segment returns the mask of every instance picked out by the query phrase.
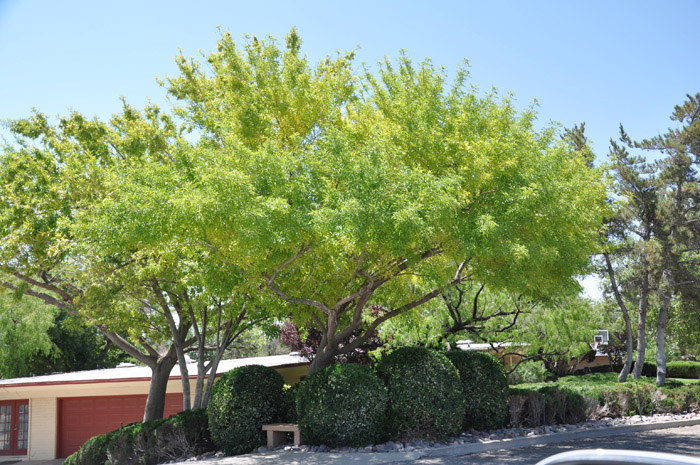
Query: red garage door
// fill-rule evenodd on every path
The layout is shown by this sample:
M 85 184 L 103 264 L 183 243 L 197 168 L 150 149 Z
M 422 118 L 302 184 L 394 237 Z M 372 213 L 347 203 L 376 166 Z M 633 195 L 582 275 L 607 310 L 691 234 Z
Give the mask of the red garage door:
M 107 433 L 127 424 L 142 420 L 146 401 L 146 395 L 137 395 L 133 396 L 115 396 L 93 397 L 67 398 L 59 399 L 58 424 L 58 458 L 64 458 L 78 450 L 86 440 L 96 435 Z M 164 416 L 166 417 L 182 410 L 182 394 L 167 394 L 166 399 L 165 412 Z

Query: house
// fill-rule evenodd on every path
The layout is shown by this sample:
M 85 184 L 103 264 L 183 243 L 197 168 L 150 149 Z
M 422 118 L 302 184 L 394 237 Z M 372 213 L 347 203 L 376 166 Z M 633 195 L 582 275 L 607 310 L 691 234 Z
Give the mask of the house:
M 63 373 L 32 377 L 0 380 L 0 459 L 29 460 L 47 460 L 66 457 L 75 451 L 90 437 L 117 429 L 121 426 L 142 419 L 150 381 L 150 368 L 127 364 L 116 368 Z M 308 361 L 296 354 L 220 361 L 217 376 L 240 366 L 256 364 L 273 368 L 281 374 L 287 384 L 295 384 L 308 372 Z M 179 369 L 176 365 L 171 374 L 167 388 L 165 417 L 182 410 L 182 386 Z M 188 366 L 192 394 L 196 379 L 197 369 L 196 362 Z
M 484 343 L 475 343 L 470 340 L 461 340 L 456 342 L 457 348 L 462 350 L 484 352 L 490 353 L 503 361 L 505 368 L 509 369 L 520 362 L 522 350 L 518 348 L 526 345 L 523 343 L 496 343 L 492 344 Z M 598 339 L 598 335 L 595 336 L 595 343 L 590 345 L 595 352 L 595 357 L 588 359 L 572 359 L 569 368 L 571 372 L 610 365 L 610 360 L 607 354 L 600 349 L 599 345 L 608 344 L 607 331 L 601 330 L 597 333 L 606 333 L 605 338 Z
M 502 360 L 506 368 L 508 369 L 520 361 L 522 350 L 518 348 L 526 345 L 522 343 L 514 343 L 506 342 L 490 344 L 488 343 L 475 343 L 471 340 L 459 340 L 456 343 L 458 349 L 469 351 L 484 352 L 489 353 Z

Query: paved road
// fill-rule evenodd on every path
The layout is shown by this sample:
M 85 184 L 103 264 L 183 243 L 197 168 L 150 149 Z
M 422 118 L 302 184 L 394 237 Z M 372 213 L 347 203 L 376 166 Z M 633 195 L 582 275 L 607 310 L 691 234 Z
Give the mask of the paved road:
M 587 439 L 556 444 L 537 446 L 519 449 L 505 450 L 455 457 L 428 458 L 407 462 L 398 462 L 394 465 L 526 465 L 531 465 L 536 463 L 540 460 L 557 453 L 578 449 L 593 449 L 598 448 L 639 450 L 685 454 L 700 457 L 700 425 L 688 427 L 650 431 L 604 438 Z

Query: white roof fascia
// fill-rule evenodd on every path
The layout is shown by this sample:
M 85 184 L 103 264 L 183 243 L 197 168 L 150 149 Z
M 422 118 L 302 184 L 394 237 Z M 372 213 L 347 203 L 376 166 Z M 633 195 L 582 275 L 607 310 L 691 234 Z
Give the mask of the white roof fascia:
M 0 379 L 0 387 L 10 387 L 14 385 L 37 384 L 78 383 L 88 383 L 92 381 L 117 381 L 142 379 L 147 380 L 151 378 L 151 369 L 146 366 L 124 366 L 115 368 L 90 370 L 11 379 Z M 224 373 L 241 366 L 250 365 L 261 365 L 273 368 L 294 365 L 300 365 L 309 363 L 307 359 L 293 354 L 245 358 L 220 361 L 217 370 L 217 375 Z M 187 365 L 189 376 L 196 377 L 198 371 L 197 362 L 192 362 Z M 180 367 L 176 365 L 170 374 L 170 378 L 180 378 Z

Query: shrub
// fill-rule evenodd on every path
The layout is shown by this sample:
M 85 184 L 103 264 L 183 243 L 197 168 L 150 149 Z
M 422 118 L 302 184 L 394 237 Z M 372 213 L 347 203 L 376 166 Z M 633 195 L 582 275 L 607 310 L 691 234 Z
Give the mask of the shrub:
M 537 361 L 528 361 L 519 364 L 514 371 L 507 376 L 508 384 L 512 385 L 526 383 L 539 383 L 545 381 L 548 373 L 541 362 Z
M 700 362 L 685 361 L 667 362 L 667 377 L 670 378 L 696 379 L 700 378 Z
M 298 417 L 296 407 L 296 403 L 297 395 L 300 383 L 296 384 L 291 386 L 285 385 L 283 393 L 282 403 L 280 407 L 280 421 L 287 423 L 298 423 Z
M 203 453 L 212 450 L 213 446 L 209 438 L 205 410 L 189 410 L 172 416 L 167 419 L 159 419 L 144 423 L 138 422 L 132 423 L 112 432 L 89 439 L 81 448 L 64 462 L 70 465 L 123 465 L 128 464 L 151 465 Z
M 278 421 L 282 401 L 284 381 L 281 375 L 273 369 L 258 365 L 250 365 L 235 369 L 225 374 L 214 386 L 207 409 L 211 437 L 215 445 L 227 454 L 232 455 L 246 453 L 265 443 L 265 435 L 261 428 L 265 424 Z
M 389 402 L 389 432 L 401 439 L 408 439 L 420 437 L 436 439 L 443 439 L 460 431 L 465 409 L 465 399 L 457 370 L 451 362 L 443 355 L 434 351 L 418 347 L 404 347 L 385 355 L 377 365 L 377 372 L 388 388 Z
M 452 350 L 445 354 L 458 370 L 461 383 L 466 400 L 466 407 L 462 427 L 466 429 L 495 429 L 503 426 L 506 418 L 507 410 L 507 382 L 505 370 L 502 363 L 492 355 L 486 353 L 460 350 Z
M 651 362 L 646 362 L 646 360 L 643 364 L 642 369 L 642 376 L 649 377 L 656 377 L 656 373 L 657 367 L 655 363 Z M 632 364 L 631 371 L 629 372 L 633 373 L 635 368 L 636 362 L 636 361 Z
M 299 428 L 304 438 L 311 444 L 324 444 L 331 447 L 346 446 L 361 446 L 380 441 L 384 435 L 384 424 L 388 399 L 386 388 L 370 367 L 354 364 L 339 364 L 330 366 L 315 372 L 302 381 L 299 386 L 297 396 L 297 410 L 299 417 Z
M 581 422 L 587 420 L 588 414 L 586 409 L 587 403 L 582 395 L 561 387 L 555 386 L 539 388 L 538 392 L 544 396 L 544 419 L 546 424 L 565 424 Z
M 508 399 L 508 409 L 510 416 L 510 425 L 514 427 L 533 427 L 545 424 L 564 424 L 584 421 L 592 415 L 592 411 L 598 403 L 594 400 L 571 390 L 557 386 L 545 386 L 535 389 L 510 389 Z
M 78 450 L 63 462 L 71 465 L 102 465 L 107 463 L 108 457 L 107 450 L 110 444 L 116 435 L 116 432 L 111 432 L 106 434 L 95 436 L 89 439 Z
M 154 456 L 151 445 L 152 440 L 151 433 L 166 421 L 163 419 L 157 419 L 145 423 L 137 422 L 129 424 L 111 433 L 113 437 L 107 447 L 108 465 L 142 464 L 147 465 L 158 463 L 157 457 Z
M 171 416 L 152 432 L 151 449 L 151 455 L 155 457 L 158 463 L 196 456 L 214 450 L 208 427 L 208 418 L 204 409 L 198 409 L 181 412 Z

